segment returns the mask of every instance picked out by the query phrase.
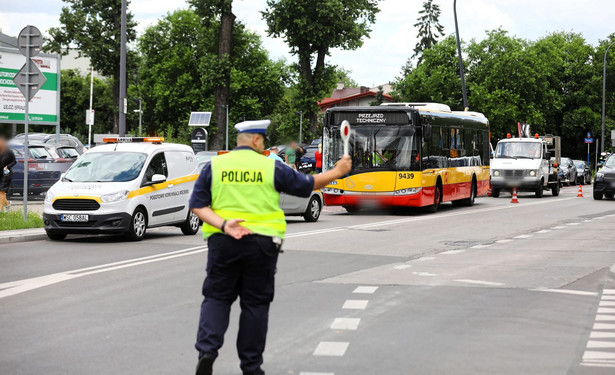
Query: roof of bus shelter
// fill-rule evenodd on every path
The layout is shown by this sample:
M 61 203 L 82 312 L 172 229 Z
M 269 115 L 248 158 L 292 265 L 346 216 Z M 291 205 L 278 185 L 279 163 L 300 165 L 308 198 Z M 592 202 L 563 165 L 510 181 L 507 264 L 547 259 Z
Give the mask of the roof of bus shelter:
M 376 97 L 378 93 L 373 91 L 366 91 L 361 93 L 340 98 L 326 98 L 319 102 L 318 103 L 319 107 L 323 110 L 334 107 L 342 103 L 351 101 L 359 99 L 366 97 Z M 392 96 L 387 94 L 383 94 L 383 99 L 386 101 L 393 102 L 396 100 Z

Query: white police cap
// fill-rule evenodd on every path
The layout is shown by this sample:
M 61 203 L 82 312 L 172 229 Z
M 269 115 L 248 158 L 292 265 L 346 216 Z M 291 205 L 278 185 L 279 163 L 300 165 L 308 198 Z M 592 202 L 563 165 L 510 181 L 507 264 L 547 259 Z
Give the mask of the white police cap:
M 266 131 L 271 122 L 270 120 L 260 120 L 256 121 L 246 121 L 236 124 L 235 127 L 239 133 L 253 133 L 266 134 Z

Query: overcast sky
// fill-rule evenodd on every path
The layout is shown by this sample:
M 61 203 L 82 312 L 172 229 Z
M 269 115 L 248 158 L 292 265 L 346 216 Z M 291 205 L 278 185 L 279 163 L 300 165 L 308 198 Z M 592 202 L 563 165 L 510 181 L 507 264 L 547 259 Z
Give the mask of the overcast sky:
M 555 31 L 572 31 L 581 33 L 592 45 L 615 31 L 615 4 L 612 0 L 461 0 L 457 2 L 460 33 L 464 40 L 483 39 L 485 30 L 501 27 L 522 38 L 535 39 Z M 334 51 L 327 61 L 352 71 L 351 77 L 361 85 L 375 86 L 395 79 L 417 41 L 414 24 L 424 0 L 383 0 L 369 40 L 365 40 L 363 47 L 355 51 Z M 60 0 L 0 0 L 0 28 L 4 34 L 15 35 L 29 22 L 44 31 L 50 27 L 58 25 L 60 10 L 64 3 Z M 266 0 L 234 0 L 234 11 L 240 21 L 262 36 L 264 45 L 273 58 L 284 58 L 292 62 L 295 58 L 288 53 L 288 48 L 282 40 L 268 38 L 265 33 L 266 27 L 259 12 L 265 9 Z M 131 0 L 130 9 L 139 23 L 138 31 L 142 32 L 146 27 L 168 12 L 187 6 L 184 0 Z M 453 0 L 434 0 L 442 9 L 441 21 L 447 35 L 454 32 L 454 22 L 452 6 Z

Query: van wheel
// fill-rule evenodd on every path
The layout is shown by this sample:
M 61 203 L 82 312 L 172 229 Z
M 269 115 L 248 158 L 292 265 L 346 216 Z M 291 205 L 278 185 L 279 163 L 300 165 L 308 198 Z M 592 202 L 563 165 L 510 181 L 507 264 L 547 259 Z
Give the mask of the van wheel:
M 310 200 L 306 209 L 306 211 L 303 216 L 306 222 L 315 222 L 318 220 L 321 213 L 322 205 L 319 199 L 315 196 L 313 196 Z
M 594 200 L 602 200 L 603 198 L 603 193 L 595 192 L 594 191 L 593 196 Z
M 181 230 L 184 235 L 194 235 L 198 232 L 200 224 L 200 220 L 196 214 L 194 212 L 190 211 L 186 220 L 180 227 Z
M 560 183 L 558 182 L 551 188 L 553 197 L 554 196 L 558 196 L 560 192 Z
M 544 191 L 543 190 L 543 181 L 542 179 L 540 183 L 537 187 L 535 191 L 535 196 L 538 198 L 542 198 L 543 196 Z
M 143 239 L 145 235 L 147 227 L 147 217 L 145 211 L 142 207 L 138 207 L 134 212 L 130 221 L 129 227 L 126 236 L 128 240 L 135 241 L 139 241 Z
M 495 198 L 499 198 L 500 194 L 500 190 L 498 189 L 492 189 L 492 197 Z
M 55 241 L 59 241 L 64 240 L 67 236 L 67 234 L 63 233 L 56 233 L 46 232 L 47 235 L 50 240 Z

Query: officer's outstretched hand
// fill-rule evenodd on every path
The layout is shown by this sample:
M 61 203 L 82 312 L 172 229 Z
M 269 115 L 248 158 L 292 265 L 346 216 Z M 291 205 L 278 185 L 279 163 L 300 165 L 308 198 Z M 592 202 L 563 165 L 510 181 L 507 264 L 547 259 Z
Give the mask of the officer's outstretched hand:
M 252 234 L 252 231 L 240 225 L 240 223 L 246 221 L 241 219 L 232 219 L 227 221 L 224 229 L 226 234 L 232 237 L 237 240 L 242 238 L 243 236 Z
M 344 176 L 348 174 L 351 170 L 352 166 L 352 162 L 350 156 L 348 155 L 344 155 L 336 164 L 336 169 L 340 172 L 340 176 Z

